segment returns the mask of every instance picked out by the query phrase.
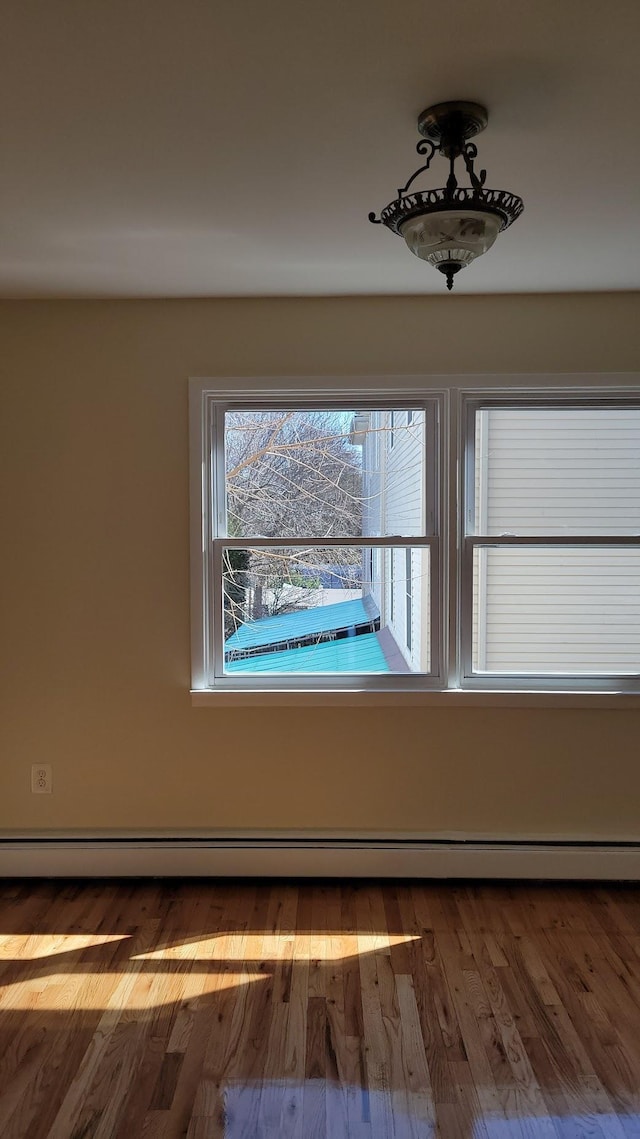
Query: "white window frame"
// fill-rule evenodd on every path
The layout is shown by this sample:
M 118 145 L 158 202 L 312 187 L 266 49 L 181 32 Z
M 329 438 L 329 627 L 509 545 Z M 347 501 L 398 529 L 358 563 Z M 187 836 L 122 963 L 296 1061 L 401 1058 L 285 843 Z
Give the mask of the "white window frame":
M 362 391 L 290 389 L 262 390 L 218 388 L 197 380 L 191 385 L 192 599 L 192 690 L 209 692 L 350 691 L 438 691 L 444 688 L 442 584 L 444 580 L 444 544 L 439 527 L 443 513 L 442 448 L 439 441 L 442 437 L 444 393 L 425 392 L 409 396 L 397 388 L 366 393 Z M 353 546 L 369 549 L 425 548 L 429 550 L 430 580 L 431 672 L 418 674 L 240 675 L 223 673 L 222 576 L 224 548 L 286 548 L 315 546 L 319 548 Z M 423 535 L 339 538 L 226 538 L 225 504 L 224 487 L 224 418 L 227 411 L 287 408 L 318 410 L 346 409 L 351 410 L 406 409 L 410 404 L 425 412 L 426 457 L 423 490 L 426 507 L 426 523 Z
M 640 406 L 640 373 L 529 375 L 531 374 L 443 376 L 351 377 L 256 379 L 239 378 L 190 380 L 191 599 L 192 699 L 194 706 L 222 703 L 276 704 L 301 703 L 488 705 L 600 707 L 640 707 L 639 677 L 531 676 L 482 674 L 469 676 L 471 622 L 473 545 L 482 544 L 483 536 L 467 532 L 465 523 L 473 498 L 469 482 L 472 463 L 469 436 L 472 408 L 528 403 Z M 213 555 L 210 526 L 212 495 L 211 409 L 215 403 L 233 408 L 285 406 L 317 408 L 345 407 L 351 409 L 432 407 L 435 413 L 426 419 L 439 427 L 431 443 L 438 460 L 429 482 L 427 538 L 352 539 L 354 545 L 387 549 L 425 545 L 430 547 L 432 673 L 379 676 L 217 677 L 212 684 L 210 657 L 212 573 L 221 571 L 221 556 Z M 546 538 L 509 540 L 509 544 L 582 545 L 581 540 Z M 627 538 L 602 537 L 600 545 L 640 545 L 640 536 Z M 223 458 L 218 448 L 218 478 L 224 475 Z M 288 538 L 281 545 L 296 545 Z M 244 544 L 259 545 L 254 538 Z M 488 544 L 498 544 L 494 535 Z

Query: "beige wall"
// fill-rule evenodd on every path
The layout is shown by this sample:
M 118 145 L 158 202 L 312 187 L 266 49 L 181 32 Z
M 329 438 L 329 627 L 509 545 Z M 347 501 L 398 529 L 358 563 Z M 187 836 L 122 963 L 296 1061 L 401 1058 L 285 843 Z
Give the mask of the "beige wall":
M 193 709 L 189 697 L 187 376 L 238 375 L 638 370 L 639 295 L 574 296 L 335 299 L 326 300 L 6 303 L 0 306 L 2 537 L 0 597 L 3 605 L 0 826 L 17 831 L 88 829 L 211 830 L 218 828 L 309 828 L 532 835 L 567 834 L 640 837 L 640 712 L 587 709 Z M 37 760 L 54 764 L 55 791 L 51 797 L 30 795 L 30 765 Z

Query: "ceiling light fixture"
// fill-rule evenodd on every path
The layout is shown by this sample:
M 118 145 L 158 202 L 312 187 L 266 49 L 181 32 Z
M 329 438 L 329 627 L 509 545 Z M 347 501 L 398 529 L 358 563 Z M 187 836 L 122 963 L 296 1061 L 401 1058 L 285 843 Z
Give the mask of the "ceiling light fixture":
M 417 145 L 418 153 L 426 156 L 426 161 L 398 191 L 398 197 L 381 211 L 379 219 L 372 211 L 368 219 L 375 224 L 383 224 L 393 232 L 402 236 L 413 253 L 434 266 L 446 276 L 448 290 L 452 289 L 455 275 L 492 246 L 498 234 L 518 218 L 524 208 L 521 198 L 507 191 L 485 189 L 486 170 L 476 173 L 473 167 L 478 148 L 468 140 L 486 128 L 489 114 L 483 105 L 465 101 L 449 101 L 429 107 L 418 118 L 418 129 L 424 137 Z M 450 161 L 446 187 L 422 191 L 409 191 L 416 179 L 429 168 L 436 151 Z M 455 163 L 461 157 L 470 181 L 469 187 L 460 187 L 455 171 Z

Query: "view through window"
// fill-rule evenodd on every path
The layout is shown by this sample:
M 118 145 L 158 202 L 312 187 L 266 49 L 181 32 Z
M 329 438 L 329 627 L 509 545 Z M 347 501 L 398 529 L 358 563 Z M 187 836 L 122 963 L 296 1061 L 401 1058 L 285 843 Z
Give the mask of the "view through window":
M 224 442 L 224 510 L 220 519 L 224 653 L 222 672 L 226 675 L 429 673 L 430 667 L 429 622 L 430 588 L 430 550 L 422 542 L 426 534 L 426 409 L 307 409 L 226 410 L 219 429 Z

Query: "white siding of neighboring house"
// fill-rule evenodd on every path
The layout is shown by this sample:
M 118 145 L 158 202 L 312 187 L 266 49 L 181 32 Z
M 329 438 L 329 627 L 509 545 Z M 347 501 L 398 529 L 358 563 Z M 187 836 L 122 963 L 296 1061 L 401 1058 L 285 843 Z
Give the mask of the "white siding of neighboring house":
M 561 536 L 607 534 L 640 534 L 640 412 L 633 409 L 511 409 L 487 410 L 478 415 L 476 441 L 476 532 L 496 536 L 503 534 Z M 640 671 L 640 549 L 528 548 L 504 547 L 477 550 L 474 592 L 473 658 L 478 671 L 507 672 L 627 673 Z
M 425 517 L 424 489 L 424 412 L 413 411 L 412 423 L 408 426 L 406 409 L 395 411 L 392 424 L 391 411 L 371 412 L 363 447 L 363 486 L 365 501 L 363 516 L 363 534 L 367 536 L 418 535 L 424 533 Z M 374 579 L 368 587 L 380 610 L 382 626 L 389 628 L 398 647 L 413 671 L 424 671 L 429 669 L 428 648 L 429 640 L 428 619 L 428 554 L 416 548 L 411 552 L 412 593 L 410 649 L 407 625 L 406 554 L 404 548 L 381 551 L 374 556 Z

